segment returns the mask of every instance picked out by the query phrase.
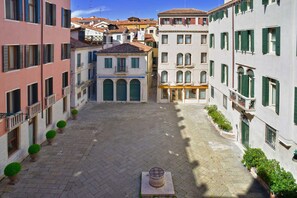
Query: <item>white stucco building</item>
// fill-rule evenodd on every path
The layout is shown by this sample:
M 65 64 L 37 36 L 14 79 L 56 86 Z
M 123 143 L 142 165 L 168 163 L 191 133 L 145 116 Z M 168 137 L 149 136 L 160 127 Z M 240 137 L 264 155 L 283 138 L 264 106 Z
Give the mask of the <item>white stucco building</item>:
M 101 103 L 104 102 L 147 102 L 148 99 L 149 89 L 151 85 L 152 59 L 152 48 L 143 44 L 136 42 L 122 44 L 102 50 L 97 53 L 97 102 Z
M 159 20 L 159 27 L 158 76 L 158 81 L 157 102 L 165 103 L 170 102 L 183 102 L 188 103 L 192 102 L 197 103 L 206 103 L 208 83 L 207 75 L 208 69 L 208 44 L 207 46 L 208 23 L 207 12 L 202 11 L 195 9 L 173 9 L 158 14 Z
M 244 1 L 232 0 L 209 12 L 209 30 L 210 40 L 209 59 L 210 63 L 209 82 L 209 98 L 210 104 L 216 104 L 233 125 L 233 132 L 242 146 L 261 148 L 269 158 L 277 159 L 283 167 L 293 173 L 297 178 L 297 163 L 292 161 L 293 153 L 297 146 L 297 74 L 296 70 L 297 60 L 296 54 L 297 12 L 297 2 L 293 0 L 281 1 Z

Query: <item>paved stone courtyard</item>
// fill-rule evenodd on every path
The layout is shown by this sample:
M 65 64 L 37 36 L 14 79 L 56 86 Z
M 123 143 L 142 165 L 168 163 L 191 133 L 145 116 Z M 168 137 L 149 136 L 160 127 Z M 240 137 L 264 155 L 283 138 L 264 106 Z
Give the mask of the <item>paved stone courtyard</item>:
M 27 158 L 23 163 L 23 169 L 21 173 L 19 182 L 13 186 L 7 185 L 8 179 L 2 180 L 0 184 L 0 197 L 81 197 L 86 198 L 90 197 L 109 198 L 138 198 L 140 191 L 140 176 L 142 171 L 148 171 L 151 167 L 159 166 L 172 173 L 177 198 L 222 197 L 268 197 L 266 193 L 251 176 L 241 163 L 240 153 L 238 148 L 234 143 L 219 136 L 208 120 L 202 106 L 195 104 L 158 104 L 151 102 L 146 104 L 104 104 L 88 103 L 80 113 L 77 121 L 70 121 L 65 133 L 58 135 L 53 146 L 43 145 L 39 160 L 33 163 Z

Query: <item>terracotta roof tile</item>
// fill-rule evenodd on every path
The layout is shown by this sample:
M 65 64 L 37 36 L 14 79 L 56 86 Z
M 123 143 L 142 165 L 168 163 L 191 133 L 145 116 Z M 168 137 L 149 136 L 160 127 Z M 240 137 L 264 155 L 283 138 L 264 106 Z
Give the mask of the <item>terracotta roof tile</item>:
M 71 43 L 70 41 L 71 45 L 71 48 L 81 48 L 90 47 L 90 45 L 88 44 L 73 38 L 71 38 Z
M 157 15 L 184 15 L 182 14 L 189 15 L 206 15 L 207 13 L 207 12 L 193 8 L 177 8 L 169 10 L 162 12 L 161 12 Z
M 142 53 L 150 51 L 152 48 L 152 47 L 144 45 L 144 44 L 137 42 L 129 42 L 131 43 L 126 43 L 115 46 L 110 48 L 104 49 L 98 52 L 99 53 Z

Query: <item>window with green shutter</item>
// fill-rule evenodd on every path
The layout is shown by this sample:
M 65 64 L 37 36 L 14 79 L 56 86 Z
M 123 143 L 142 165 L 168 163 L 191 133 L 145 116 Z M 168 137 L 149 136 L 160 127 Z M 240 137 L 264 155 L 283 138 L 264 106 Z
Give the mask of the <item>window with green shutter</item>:
M 239 12 L 239 4 L 236 4 L 235 7 L 235 14 L 238 14 Z
M 132 65 L 130 66 L 133 68 L 139 68 L 139 58 L 131 58 Z
M 295 94 L 294 103 L 294 122 L 297 126 L 297 87 L 295 87 L 295 91 L 294 96 Z
M 279 115 L 280 105 L 280 85 L 279 81 L 276 81 L 276 99 L 275 110 L 278 115 Z
M 239 33 L 237 30 L 235 33 L 235 50 L 239 50 Z
M 224 41 L 225 37 L 225 33 L 221 33 L 221 49 L 224 49 L 225 47 L 225 39 Z
M 263 54 L 267 54 L 268 52 L 268 28 L 263 28 L 262 31 L 262 52 Z
M 105 61 L 105 68 L 112 68 L 112 58 L 106 58 L 104 59 Z
M 226 85 L 228 86 L 228 66 L 223 64 L 221 66 L 221 82 Z
M 268 78 L 263 76 L 262 79 L 262 104 L 263 106 L 267 106 L 268 105 L 269 97 L 269 83 Z
M 210 76 L 214 76 L 214 61 L 210 61 Z
M 262 5 L 268 5 L 269 1 L 270 0 L 262 0 Z
M 243 51 L 247 51 L 248 49 L 248 31 L 241 31 L 241 50 Z
M 250 49 L 251 50 L 249 51 L 254 52 L 254 30 L 249 30 L 250 46 L 251 44 Z
M 241 11 L 243 12 L 247 11 L 247 1 L 246 0 L 242 0 L 241 5 Z
M 277 27 L 275 28 L 276 32 L 275 30 L 276 36 L 276 47 L 275 51 L 277 56 L 280 56 L 281 40 L 280 34 L 281 28 L 279 27 Z
M 249 76 L 247 75 L 242 75 L 242 93 L 245 97 L 249 97 Z

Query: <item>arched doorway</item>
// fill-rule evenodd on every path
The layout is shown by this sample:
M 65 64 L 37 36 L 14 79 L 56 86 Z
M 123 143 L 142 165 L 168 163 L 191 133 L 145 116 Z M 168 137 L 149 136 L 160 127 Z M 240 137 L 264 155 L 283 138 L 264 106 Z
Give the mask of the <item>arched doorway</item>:
M 117 81 L 117 89 L 116 93 L 117 97 L 117 101 L 126 101 L 127 99 L 127 82 L 125 80 L 121 79 Z
M 107 80 L 104 80 L 103 85 L 103 100 L 106 101 L 113 101 L 113 81 L 109 79 L 105 79 Z
M 140 85 L 141 85 L 139 80 L 135 79 L 133 79 L 132 81 L 131 79 L 130 86 L 130 101 L 140 101 Z

